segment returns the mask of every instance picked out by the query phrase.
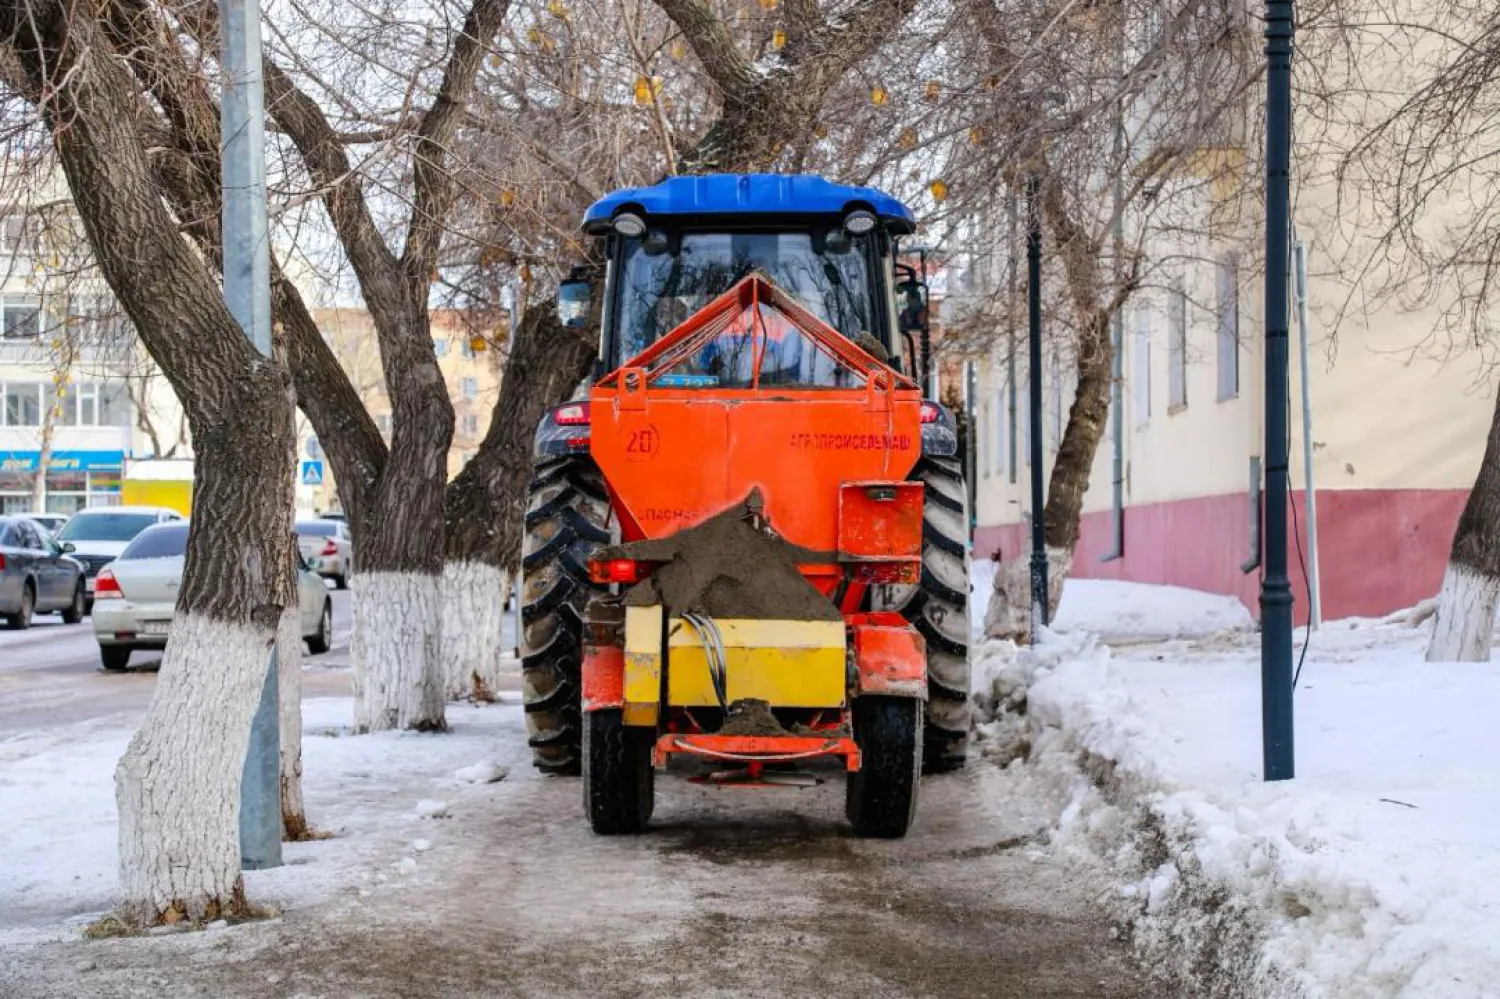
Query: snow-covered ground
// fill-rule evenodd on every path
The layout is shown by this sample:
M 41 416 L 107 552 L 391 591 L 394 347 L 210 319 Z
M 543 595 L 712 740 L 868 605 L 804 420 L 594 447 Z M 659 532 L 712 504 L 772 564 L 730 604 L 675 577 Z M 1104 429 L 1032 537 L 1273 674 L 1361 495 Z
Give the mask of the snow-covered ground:
M 320 698 L 304 701 L 304 766 L 308 816 L 316 828 L 336 834 L 333 839 L 285 845 L 283 868 L 246 873 L 247 894 L 258 902 L 305 907 L 348 889 L 363 895 L 394 879 L 410 879 L 424 863 L 423 853 L 446 840 L 442 819 L 426 812 L 496 807 L 489 800 L 510 793 L 505 783 L 489 783 L 525 752 L 518 704 L 489 708 L 450 703 L 447 716 L 451 731 L 444 735 L 392 732 L 350 737 L 351 699 Z M 78 928 L 114 905 L 117 893 L 114 768 L 132 732 L 116 718 L 0 740 L 0 842 L 6 845 L 0 868 L 0 945 L 77 937 Z M 501 700 L 519 701 L 513 692 Z
M 1500 670 L 1494 665 L 1429 665 L 1422 660 L 1430 624 L 1411 628 L 1401 618 L 1331 622 L 1313 635 L 1295 698 L 1297 780 L 1270 784 L 1261 781 L 1259 648 L 1242 605 L 1229 598 L 1137 584 L 1069 581 L 1054 631 L 1031 651 L 996 642 L 981 646 L 976 674 L 981 699 L 1023 709 L 987 727 L 985 750 L 1005 761 L 1028 742 L 1029 764 L 1071 800 L 1054 834 L 1054 845 L 1121 872 L 1119 903 L 1134 922 L 1137 944 L 1156 961 L 1220 995 L 1404 999 L 1478 999 L 1500 995 L 1500 724 Z M 1151 633 L 1177 636 L 1171 640 L 1106 649 L 1090 632 L 1132 637 Z

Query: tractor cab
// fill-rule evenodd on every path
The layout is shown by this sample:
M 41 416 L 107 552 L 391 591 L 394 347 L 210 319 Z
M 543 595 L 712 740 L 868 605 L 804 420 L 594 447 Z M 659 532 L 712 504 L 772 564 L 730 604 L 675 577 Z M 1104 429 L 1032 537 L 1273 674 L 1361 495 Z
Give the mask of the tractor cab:
M 897 238 L 914 232 L 913 216 L 902 203 L 874 189 L 839 186 L 810 176 L 724 175 L 672 178 L 653 187 L 618 191 L 593 204 L 584 218 L 584 233 L 603 240 L 603 268 L 579 268 L 559 289 L 559 315 L 565 325 L 587 326 L 598 292 L 602 336 L 597 377 L 636 357 L 745 277 L 758 273 L 848 340 L 912 378 L 918 378 L 915 333 L 924 317 L 905 300 L 919 295 L 925 305 L 925 288 L 910 278 L 899 281 L 894 261 Z M 835 377 L 835 369 L 810 365 L 810 356 L 791 348 L 772 360 L 772 377 L 790 386 Z M 723 387 L 704 378 L 701 385 Z

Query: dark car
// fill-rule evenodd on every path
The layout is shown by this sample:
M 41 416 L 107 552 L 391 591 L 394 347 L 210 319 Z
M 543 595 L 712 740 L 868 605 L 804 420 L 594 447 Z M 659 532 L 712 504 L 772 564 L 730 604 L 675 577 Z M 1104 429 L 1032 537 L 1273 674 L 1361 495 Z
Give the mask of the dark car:
M 65 623 L 78 624 L 85 615 L 86 586 L 83 565 L 69 556 L 73 546 L 61 544 L 49 533 L 27 517 L 0 517 L 0 613 L 9 628 L 17 630 L 29 627 L 34 613 L 60 612 Z

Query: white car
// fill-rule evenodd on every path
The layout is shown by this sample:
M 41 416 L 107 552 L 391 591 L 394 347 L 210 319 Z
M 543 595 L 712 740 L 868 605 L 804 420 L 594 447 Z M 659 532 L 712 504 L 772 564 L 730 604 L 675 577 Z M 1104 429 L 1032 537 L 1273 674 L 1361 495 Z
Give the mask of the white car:
M 349 576 L 353 573 L 353 552 L 352 541 L 347 522 L 333 519 L 299 519 L 295 524 L 300 553 L 308 561 L 317 560 L 317 571 L 320 576 L 333 580 L 338 589 L 347 589 Z
M 69 518 L 66 514 L 50 513 L 29 512 L 18 515 L 42 526 L 51 534 L 56 535 L 66 524 Z
M 182 515 L 173 509 L 142 506 L 115 506 L 84 509 L 75 514 L 57 535 L 59 541 L 72 546 L 71 556 L 84 566 L 86 583 L 86 606 L 91 611 L 98 572 L 121 554 L 137 535 L 146 528 L 159 523 L 184 521 Z
M 118 672 L 127 668 L 131 652 L 140 649 L 164 649 L 183 574 L 188 533 L 187 520 L 149 526 L 133 540 L 116 559 L 100 571 L 96 580 L 93 625 L 104 669 Z M 332 646 L 332 602 L 325 583 L 305 561 L 297 574 L 302 636 L 312 654 L 326 653 Z

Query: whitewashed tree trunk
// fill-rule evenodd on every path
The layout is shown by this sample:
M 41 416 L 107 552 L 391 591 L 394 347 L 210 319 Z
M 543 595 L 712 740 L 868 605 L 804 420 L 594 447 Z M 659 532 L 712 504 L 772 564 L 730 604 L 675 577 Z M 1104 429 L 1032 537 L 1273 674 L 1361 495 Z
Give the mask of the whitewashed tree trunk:
M 355 729 L 364 732 L 397 729 L 439 731 L 446 728 L 444 712 L 444 680 L 440 657 L 442 619 L 439 576 L 413 572 L 379 572 L 366 570 L 351 579 L 353 629 L 352 644 Z
M 310 829 L 306 816 L 301 784 L 302 764 L 302 657 L 303 645 L 300 610 L 291 606 L 283 612 L 278 629 L 278 672 L 280 723 L 280 796 L 284 835 L 287 842 L 305 839 Z
M 174 621 L 148 713 L 116 769 L 122 914 L 130 922 L 146 926 L 163 918 L 210 920 L 243 903 L 238 828 L 240 789 L 251 724 L 265 678 L 274 632 L 191 614 Z
M 445 562 L 441 584 L 442 650 L 445 699 L 452 700 L 472 696 L 479 700 L 490 699 L 497 688 L 501 658 L 509 654 L 502 637 L 505 603 L 509 582 L 503 569 L 477 561 L 457 562 Z
M 1433 630 L 1426 656 L 1427 662 L 1487 662 L 1490 658 L 1493 632 L 1497 608 L 1500 604 L 1500 579 L 1461 565 L 1449 563 L 1438 597 Z
M 1001 562 L 996 567 L 994 588 L 984 619 L 984 633 L 987 639 L 1006 639 L 1023 645 L 1032 642 L 1032 616 L 1030 555 L 1028 551 L 1023 557 Z M 1048 547 L 1046 551 L 1048 563 L 1048 620 L 1054 620 L 1066 579 L 1071 569 L 1073 551 Z
M 1426 657 L 1429 662 L 1457 661 L 1480 662 L 1489 661 L 1497 604 L 1500 600 L 1500 392 L 1498 392 L 1487 437 L 1486 446 L 1476 478 L 1456 527 L 1448 565 L 1438 598 L 1433 630 Z

